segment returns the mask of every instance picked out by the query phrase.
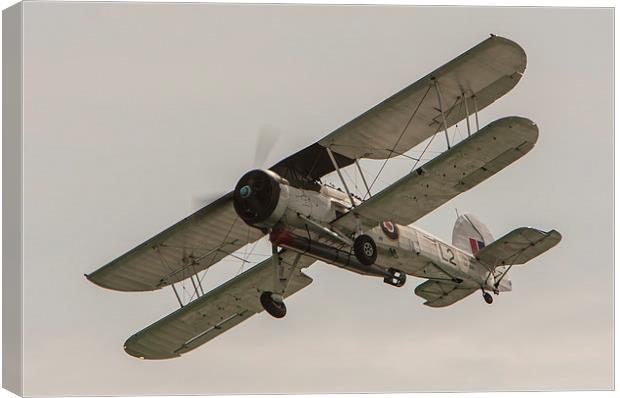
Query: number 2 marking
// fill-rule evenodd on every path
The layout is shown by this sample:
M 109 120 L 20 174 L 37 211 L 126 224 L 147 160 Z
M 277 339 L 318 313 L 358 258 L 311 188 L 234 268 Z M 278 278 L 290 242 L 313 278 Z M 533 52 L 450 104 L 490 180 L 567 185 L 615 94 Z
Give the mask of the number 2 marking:
M 454 262 L 455 256 L 455 255 L 453 251 L 450 247 L 448 247 L 441 245 L 442 250 L 441 251 L 442 256 L 444 260 L 448 261 L 450 264 L 457 265 L 455 261 Z M 445 254 L 444 252 L 445 249 Z
M 455 261 L 454 260 L 455 256 L 451 248 L 447 248 L 446 250 L 449 255 L 451 256 L 448 260 L 451 264 L 456 265 Z

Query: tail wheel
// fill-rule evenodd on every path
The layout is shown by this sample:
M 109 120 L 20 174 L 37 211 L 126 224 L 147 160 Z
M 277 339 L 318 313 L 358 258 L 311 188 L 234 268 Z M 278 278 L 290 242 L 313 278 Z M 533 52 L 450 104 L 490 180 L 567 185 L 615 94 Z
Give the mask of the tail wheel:
M 491 304 L 493 303 L 493 299 L 492 295 L 487 292 L 483 292 L 483 297 L 485 301 L 487 304 Z
M 260 301 L 264 309 L 271 315 L 276 318 L 283 318 L 286 314 L 287 311 L 284 302 L 279 300 L 274 300 L 271 292 L 263 292 L 260 297 Z
M 370 236 L 366 235 L 359 235 L 355 240 L 353 245 L 355 257 L 363 264 L 369 266 L 375 263 L 377 256 L 377 249 L 376 245 L 374 241 Z

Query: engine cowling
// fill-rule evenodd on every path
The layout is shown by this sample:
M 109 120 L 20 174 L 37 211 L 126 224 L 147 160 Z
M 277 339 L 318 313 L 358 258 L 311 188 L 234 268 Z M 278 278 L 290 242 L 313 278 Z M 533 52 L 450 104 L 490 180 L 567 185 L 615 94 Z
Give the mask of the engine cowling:
M 289 195 L 289 189 L 288 182 L 277 174 L 269 170 L 256 169 L 249 172 L 242 176 L 236 185 L 233 197 L 233 203 L 235 210 L 241 219 L 248 224 L 254 226 L 261 228 L 269 228 L 275 225 L 282 217 L 288 205 Z

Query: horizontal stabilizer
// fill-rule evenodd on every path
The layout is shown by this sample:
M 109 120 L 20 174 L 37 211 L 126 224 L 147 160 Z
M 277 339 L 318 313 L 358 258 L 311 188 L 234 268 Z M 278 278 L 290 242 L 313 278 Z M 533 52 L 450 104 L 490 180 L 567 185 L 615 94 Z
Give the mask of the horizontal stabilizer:
M 179 356 L 200 346 L 255 314 L 263 311 L 259 297 L 263 291 L 273 291 L 275 269 L 272 260 L 268 259 L 188 304 L 130 337 L 126 342 L 124 348 L 128 354 L 143 359 L 167 359 Z M 313 281 L 299 269 L 307 267 L 316 261 L 311 257 L 301 256 L 284 295 L 286 297 L 309 285 Z M 298 254 L 287 251 L 281 254 L 283 264 L 291 269 Z
M 476 286 L 465 282 L 458 283 L 450 281 L 443 281 L 429 280 L 416 287 L 415 294 L 427 300 L 424 304 L 431 307 L 443 307 L 448 306 L 468 296 L 480 288 Z
M 489 245 L 481 249 L 475 256 L 482 262 L 493 267 L 503 265 L 520 264 L 524 264 L 558 244 L 561 239 L 561 234 L 555 230 L 548 232 L 541 231 L 530 227 L 522 227 L 515 230 L 500 238 Z

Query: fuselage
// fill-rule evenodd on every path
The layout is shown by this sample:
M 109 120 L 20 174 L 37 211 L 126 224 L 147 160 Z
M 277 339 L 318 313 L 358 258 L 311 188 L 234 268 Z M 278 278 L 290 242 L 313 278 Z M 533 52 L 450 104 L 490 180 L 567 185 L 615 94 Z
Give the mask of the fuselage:
M 271 218 L 267 221 L 276 222 L 275 226 L 295 238 L 295 242 L 283 240 L 277 243 L 288 249 L 312 256 L 322 261 L 362 274 L 381 276 L 381 270 L 395 269 L 408 275 L 427 279 L 450 280 L 494 291 L 496 270 L 489 269 L 471 254 L 445 242 L 429 233 L 413 226 L 398 225 L 388 220 L 382 220 L 380 225 L 364 232 L 376 242 L 378 254 L 375 264 L 370 268 L 358 263 L 351 254 L 351 247 L 328 228 L 331 222 L 351 209 L 352 203 L 356 206 L 363 202 L 358 198 L 349 196 L 340 190 L 323 184 L 319 190 L 307 190 L 281 184 L 280 197 Z M 511 282 L 503 278 L 496 290 L 507 291 L 511 290 Z
M 447 279 L 460 280 L 471 283 L 489 290 L 494 290 L 495 279 L 494 270 L 489 269 L 471 254 L 445 242 L 429 233 L 414 226 L 405 226 L 394 224 L 389 221 L 383 221 L 380 226 L 365 232 L 376 240 L 379 251 L 377 264 L 385 267 L 398 269 L 409 275 L 429 279 Z M 511 282 L 504 278 L 499 285 L 499 291 L 511 291 Z

